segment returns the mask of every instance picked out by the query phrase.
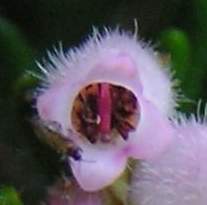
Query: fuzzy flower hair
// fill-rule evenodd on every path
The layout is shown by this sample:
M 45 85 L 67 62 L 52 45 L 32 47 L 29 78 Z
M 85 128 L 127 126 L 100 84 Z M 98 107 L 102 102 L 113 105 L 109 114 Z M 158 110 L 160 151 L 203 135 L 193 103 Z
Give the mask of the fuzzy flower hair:
M 135 205 L 186 205 L 207 205 L 207 139 L 207 128 L 206 123 L 195 122 L 197 121 L 193 119 L 188 121 L 184 120 L 175 126 L 176 132 L 175 139 L 167 152 L 154 161 L 142 162 L 137 167 L 132 181 L 131 192 L 131 198 Z
M 73 48 L 66 52 L 61 49 L 53 54 L 49 53 L 49 61 L 39 66 L 43 74 L 43 80 L 39 94 L 36 99 L 36 105 L 38 113 L 40 119 L 46 122 L 55 122 L 59 124 L 61 134 L 75 143 L 81 150 L 79 160 L 74 160 L 69 154 L 68 161 L 71 166 L 73 174 L 82 188 L 87 191 L 97 191 L 109 185 L 117 179 L 125 169 L 128 157 L 132 157 L 138 159 L 150 159 L 155 157 L 161 153 L 167 146 L 171 140 L 172 135 L 171 126 L 168 120 L 168 116 L 172 113 L 176 103 L 172 89 L 173 85 L 167 71 L 162 67 L 158 58 L 153 49 L 139 40 L 133 35 L 119 30 L 111 31 L 106 30 L 103 36 L 95 30 L 93 36 L 90 38 L 78 48 Z

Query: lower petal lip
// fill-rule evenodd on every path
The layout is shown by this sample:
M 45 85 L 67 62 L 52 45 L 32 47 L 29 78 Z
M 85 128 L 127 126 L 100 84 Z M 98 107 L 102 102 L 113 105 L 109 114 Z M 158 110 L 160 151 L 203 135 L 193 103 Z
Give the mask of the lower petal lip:
M 76 179 L 83 190 L 93 192 L 101 190 L 106 187 L 110 185 L 122 174 L 125 169 L 127 160 L 126 156 L 123 157 L 118 159 L 113 158 L 113 154 L 112 157 L 110 154 L 106 159 L 106 156 L 102 155 L 101 155 L 93 162 L 94 161 L 89 162 L 85 161 L 75 162 L 77 161 L 71 161 L 71 165 L 72 171 Z

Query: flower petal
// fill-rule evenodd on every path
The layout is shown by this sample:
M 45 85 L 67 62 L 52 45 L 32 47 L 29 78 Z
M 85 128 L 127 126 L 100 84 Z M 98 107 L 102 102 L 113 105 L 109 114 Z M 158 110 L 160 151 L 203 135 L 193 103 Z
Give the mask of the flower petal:
M 173 131 L 172 126 L 168 118 L 161 113 L 153 104 L 148 101 L 143 99 L 144 98 L 139 98 L 140 107 L 141 111 L 141 116 L 139 124 L 138 124 L 136 132 L 132 133 L 129 138 L 129 143 L 125 150 L 129 152 L 129 155 L 139 159 L 149 159 L 157 157 L 159 154 L 166 150 L 171 141 L 173 137 Z
M 126 166 L 127 158 L 126 156 L 123 157 L 117 154 L 116 147 L 114 148 L 110 147 L 107 151 L 107 148 L 101 147 L 96 149 L 92 148 L 85 148 L 87 147 L 83 148 L 83 161 L 78 161 L 70 160 L 73 173 L 76 179 L 83 190 L 88 191 L 98 191 L 111 184 L 122 174 Z
M 37 98 L 37 107 L 39 116 L 42 120 L 49 121 L 54 121 L 60 124 L 63 130 L 66 130 L 66 128 L 68 125 L 68 115 L 67 110 L 69 101 L 70 93 L 66 93 L 67 87 L 63 85 L 64 86 L 57 86 L 47 90 L 48 91 L 41 95 Z
M 173 82 L 172 82 L 169 74 L 163 68 L 153 50 L 141 41 L 128 33 L 122 32 L 116 30 L 112 32 L 107 31 L 103 36 L 97 33 L 81 46 L 80 49 L 76 48 L 69 50 L 66 54 L 61 50 L 49 56 L 49 62 L 42 66 L 40 65 L 41 70 L 43 70 L 45 74 L 45 82 L 48 86 L 50 88 L 56 87 L 57 82 L 64 82 L 73 87 L 75 83 L 79 85 L 79 89 L 92 81 L 104 81 L 119 84 L 125 84 L 132 88 L 141 86 L 143 89 L 143 93 L 146 98 L 159 108 L 161 112 L 168 115 L 172 113 L 176 104 L 175 99 L 176 95 L 173 91 Z M 71 93 L 71 89 L 65 91 Z M 47 87 L 44 91 L 47 92 Z
M 206 124 L 201 124 L 194 121 L 178 123 L 175 127 L 176 131 L 174 137 L 174 141 L 165 153 L 155 160 L 151 161 L 144 161 L 139 164 L 135 170 L 134 175 L 132 178 L 131 195 L 131 200 L 135 202 L 132 204 L 149 205 L 164 205 L 168 204 L 173 205 L 206 205 L 207 203 L 207 152 L 207 129 Z

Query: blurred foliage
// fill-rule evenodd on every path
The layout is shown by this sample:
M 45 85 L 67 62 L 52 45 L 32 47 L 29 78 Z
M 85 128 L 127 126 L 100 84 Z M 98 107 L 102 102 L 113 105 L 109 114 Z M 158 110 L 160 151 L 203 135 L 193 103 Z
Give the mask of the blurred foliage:
M 87 1 L 75 0 L 42 0 L 30 1 L 26 0 L 12 1 L 1 0 L 0 5 L 1 16 L 0 23 L 0 118 L 0 185 L 5 185 L 14 186 L 16 190 L 21 192 L 21 196 L 25 204 L 36 205 L 44 199 L 47 187 L 54 182 L 61 173 L 60 168 L 62 164 L 59 159 L 58 155 L 37 140 L 31 128 L 29 121 L 30 117 L 35 114 L 35 110 L 30 105 L 34 103 L 31 95 L 38 80 L 25 73 L 26 70 L 33 70 L 37 69 L 34 62 L 44 55 L 46 49 L 62 41 L 65 48 L 76 45 L 86 37 L 86 34 L 90 32 L 93 25 L 100 28 L 104 25 L 113 27 L 118 24 L 123 28 L 134 30 L 133 19 L 138 19 L 139 33 L 141 37 L 159 43 L 158 49 L 163 52 L 171 55 L 172 70 L 176 72 L 175 76 L 181 81 L 181 87 L 186 98 L 190 99 L 194 103 L 182 103 L 181 110 L 188 113 L 195 110 L 198 100 L 203 99 L 204 103 L 207 99 L 206 85 L 207 87 L 207 60 L 206 56 L 207 50 L 207 0 L 192 0 L 188 1 L 180 0 L 113 0 L 115 1 L 105 0 L 100 1 L 94 0 Z M 10 202 L 10 204 L 21 204 L 13 188 L 1 189 L 0 195 L 11 196 L 11 201 L 13 197 L 17 202 Z
M 5 187 L 1 189 L 0 190 L 0 205 L 23 205 L 21 201 L 17 192 L 11 187 Z

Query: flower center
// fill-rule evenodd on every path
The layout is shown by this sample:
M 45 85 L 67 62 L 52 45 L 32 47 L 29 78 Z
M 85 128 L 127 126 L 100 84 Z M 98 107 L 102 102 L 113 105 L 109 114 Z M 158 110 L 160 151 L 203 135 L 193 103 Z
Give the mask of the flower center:
M 76 131 L 81 134 L 81 136 L 85 137 L 92 143 L 96 143 L 99 139 L 103 142 L 108 142 L 112 141 L 116 137 L 121 135 L 124 140 L 127 140 L 129 136 L 129 133 L 135 130 L 137 126 L 139 119 L 140 115 L 140 111 L 138 101 L 134 94 L 129 90 L 121 86 L 115 85 L 108 83 L 92 83 L 81 89 L 77 95 L 73 103 L 72 111 L 71 116 L 72 124 Z

